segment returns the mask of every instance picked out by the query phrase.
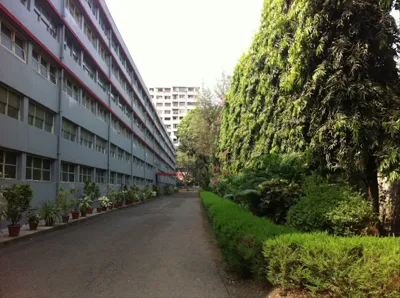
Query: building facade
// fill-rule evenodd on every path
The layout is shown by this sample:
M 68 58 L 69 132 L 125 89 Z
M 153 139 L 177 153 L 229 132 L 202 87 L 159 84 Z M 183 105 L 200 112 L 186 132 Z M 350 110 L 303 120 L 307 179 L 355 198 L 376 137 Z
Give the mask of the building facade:
M 179 141 L 177 137 L 177 126 L 190 109 L 196 108 L 197 97 L 200 87 L 173 87 L 153 87 L 149 88 L 151 98 L 157 110 L 158 115 L 160 116 L 175 147 L 179 145 Z
M 156 177 L 156 172 L 174 172 L 176 155 L 174 147 L 150 99 L 150 95 L 103 0 L 0 0 L 0 185 L 27 183 L 34 189 L 33 207 L 43 201 L 54 199 L 59 187 L 81 189 L 86 180 L 98 182 L 104 194 L 109 184 L 118 188 L 121 184 L 132 185 L 175 184 L 175 177 Z

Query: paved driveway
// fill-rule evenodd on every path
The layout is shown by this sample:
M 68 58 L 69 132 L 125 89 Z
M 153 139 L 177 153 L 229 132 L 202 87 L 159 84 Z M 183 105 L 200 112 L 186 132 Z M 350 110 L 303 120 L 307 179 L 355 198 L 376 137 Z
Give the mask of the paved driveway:
M 215 257 L 215 246 L 210 240 L 197 194 L 184 192 L 176 195 L 155 200 L 139 206 L 110 213 L 82 224 L 37 237 L 30 241 L 26 241 L 0 249 L 0 297 L 91 297 L 95 296 L 108 297 L 227 297 L 228 293 L 218 273 Z

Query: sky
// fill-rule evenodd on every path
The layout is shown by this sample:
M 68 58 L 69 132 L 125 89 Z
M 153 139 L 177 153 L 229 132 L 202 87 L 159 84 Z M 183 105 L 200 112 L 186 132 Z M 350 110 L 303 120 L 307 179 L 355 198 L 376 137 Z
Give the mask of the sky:
M 259 26 L 260 22 L 263 0 L 106 0 L 107 5 L 136 65 L 144 80 L 147 87 L 182 85 L 206 86 L 212 88 L 216 81 L 223 71 L 232 75 L 235 66 L 243 53 L 247 52 L 253 37 Z

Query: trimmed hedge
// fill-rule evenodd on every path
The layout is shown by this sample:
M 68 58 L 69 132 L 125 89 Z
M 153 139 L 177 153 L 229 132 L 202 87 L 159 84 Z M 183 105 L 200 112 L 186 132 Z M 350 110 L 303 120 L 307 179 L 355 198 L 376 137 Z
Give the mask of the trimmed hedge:
M 209 192 L 200 192 L 201 199 L 208 212 L 219 245 L 227 263 L 232 269 L 243 274 L 251 274 L 252 276 L 264 278 L 274 285 L 289 289 L 295 289 L 306 290 L 315 296 L 324 295 L 331 297 L 400 297 L 400 238 L 350 237 L 337 237 L 322 233 L 300 233 L 293 229 L 282 226 L 276 225 L 265 219 L 256 217 L 238 206 L 234 203 Z
M 200 192 L 201 199 L 209 215 L 217 241 L 226 262 L 230 268 L 244 276 L 252 276 L 258 278 L 265 278 L 265 266 L 264 259 L 262 255 L 262 247 L 265 239 L 270 239 L 286 233 L 294 233 L 296 230 L 273 224 L 269 220 L 255 216 L 246 211 L 230 200 L 222 198 L 210 192 L 204 192 Z

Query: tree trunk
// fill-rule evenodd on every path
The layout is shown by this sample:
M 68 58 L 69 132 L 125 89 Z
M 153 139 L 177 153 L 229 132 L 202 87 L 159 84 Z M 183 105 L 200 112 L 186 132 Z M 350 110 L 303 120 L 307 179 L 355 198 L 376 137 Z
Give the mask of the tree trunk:
M 373 209 L 378 219 L 377 227 L 382 234 L 382 227 L 381 223 L 379 219 L 380 211 L 379 191 L 378 178 L 378 173 L 376 163 L 374 159 L 370 158 L 367 165 L 366 174 L 366 180 L 368 192 L 368 196 L 373 205 Z

